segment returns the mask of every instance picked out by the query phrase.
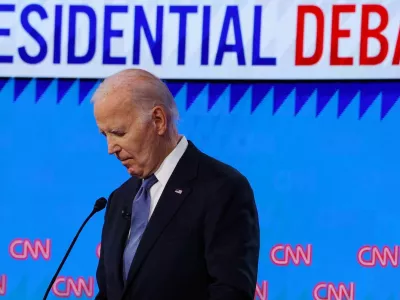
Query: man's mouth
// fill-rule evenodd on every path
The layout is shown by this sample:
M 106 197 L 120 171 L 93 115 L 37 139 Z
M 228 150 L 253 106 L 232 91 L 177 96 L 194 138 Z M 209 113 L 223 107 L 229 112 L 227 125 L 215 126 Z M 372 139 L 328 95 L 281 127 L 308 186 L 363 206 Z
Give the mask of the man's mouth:
M 124 159 L 126 160 L 121 160 L 121 162 L 124 166 L 128 166 L 129 164 L 129 159 Z

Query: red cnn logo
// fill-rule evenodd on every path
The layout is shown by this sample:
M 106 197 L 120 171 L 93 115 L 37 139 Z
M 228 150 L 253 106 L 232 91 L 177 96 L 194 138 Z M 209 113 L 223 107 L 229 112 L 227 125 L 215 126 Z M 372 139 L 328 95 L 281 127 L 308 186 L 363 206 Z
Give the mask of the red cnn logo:
M 266 281 L 262 281 L 261 287 L 257 282 L 255 293 L 254 300 L 268 300 L 268 282 Z
M 278 244 L 273 247 L 270 252 L 270 258 L 272 262 L 276 265 L 283 266 L 288 266 L 291 260 L 294 265 L 298 266 L 302 261 L 306 266 L 310 266 L 312 262 L 312 246 L 313 245 L 309 244 L 305 247 L 300 245 L 296 245 L 293 250 L 293 246 L 289 245 Z
M 99 243 L 96 248 L 96 254 L 97 258 L 100 258 L 101 244 L 102 243 Z
M 355 300 L 355 284 L 351 282 L 348 288 L 344 283 L 340 283 L 336 286 L 332 283 L 318 283 L 313 290 L 313 300 Z
M 390 265 L 394 267 L 399 267 L 399 246 L 394 246 L 392 250 L 388 246 L 384 246 L 381 251 L 377 246 L 364 246 L 359 249 L 357 255 L 357 259 L 360 265 L 366 267 L 373 267 L 379 264 L 383 267 L 387 267 Z
M 55 281 L 52 287 L 52 291 L 57 297 L 68 298 L 71 296 L 82 297 L 85 293 L 86 297 L 94 297 L 94 277 L 88 277 L 87 281 L 82 277 L 78 277 L 76 281 L 74 278 L 70 277 L 59 276 Z
M 7 287 L 7 276 L 5 275 L 1 275 L 0 278 L 0 296 L 2 296 L 6 295 Z
M 35 260 L 39 260 L 40 256 L 45 260 L 50 260 L 51 254 L 51 240 L 46 238 L 45 243 L 37 239 L 32 242 L 27 239 L 14 239 L 9 246 L 9 252 L 12 257 L 17 260 L 26 260 L 30 257 Z

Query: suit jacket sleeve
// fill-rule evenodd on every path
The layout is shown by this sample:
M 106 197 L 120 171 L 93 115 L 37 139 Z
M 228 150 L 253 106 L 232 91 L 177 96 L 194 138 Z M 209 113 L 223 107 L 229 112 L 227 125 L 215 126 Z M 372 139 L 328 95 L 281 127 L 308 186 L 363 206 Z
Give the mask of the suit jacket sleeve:
M 246 178 L 238 176 L 234 179 L 230 180 L 224 184 L 217 196 L 218 198 L 208 204 L 205 220 L 205 251 L 207 267 L 211 281 L 209 288 L 209 300 L 253 300 L 257 281 L 260 240 L 258 216 L 253 192 Z
M 96 273 L 96 278 L 99 291 L 98 292 L 95 298 L 95 300 L 107 300 L 106 291 L 106 276 L 104 266 L 104 253 L 103 246 L 101 246 L 100 252 L 100 256 Z M 104 228 L 106 225 L 108 217 L 108 213 L 113 193 L 112 193 L 109 198 L 106 209 L 104 219 L 104 223 L 102 233 L 102 237 L 104 234 Z

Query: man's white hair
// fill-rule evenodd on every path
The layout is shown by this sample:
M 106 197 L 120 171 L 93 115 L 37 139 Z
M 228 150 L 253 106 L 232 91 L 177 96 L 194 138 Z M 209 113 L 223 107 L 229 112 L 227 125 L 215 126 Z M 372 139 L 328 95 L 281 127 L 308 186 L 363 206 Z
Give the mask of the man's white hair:
M 121 92 L 130 93 L 133 103 L 139 110 L 140 117 L 144 121 L 148 119 L 151 115 L 151 110 L 156 106 L 160 106 L 164 108 L 169 124 L 176 128 L 176 124 L 179 118 L 179 113 L 174 98 L 165 83 L 153 74 L 141 69 L 128 69 L 117 73 L 105 79 L 100 85 L 93 96 L 91 100 L 92 103 L 106 99 L 108 94 L 118 91 Z

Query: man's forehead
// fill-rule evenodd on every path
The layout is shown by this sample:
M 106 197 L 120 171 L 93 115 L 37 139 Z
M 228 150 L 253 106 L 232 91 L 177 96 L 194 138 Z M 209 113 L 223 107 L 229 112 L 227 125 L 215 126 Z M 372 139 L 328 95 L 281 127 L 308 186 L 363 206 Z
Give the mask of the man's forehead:
M 130 109 L 121 105 L 109 105 L 111 104 L 106 102 L 102 103 L 95 103 L 95 109 L 94 113 L 97 125 L 101 131 L 109 131 L 119 129 L 128 126 L 136 116 L 134 110 Z

